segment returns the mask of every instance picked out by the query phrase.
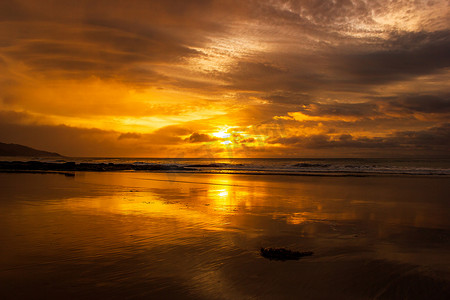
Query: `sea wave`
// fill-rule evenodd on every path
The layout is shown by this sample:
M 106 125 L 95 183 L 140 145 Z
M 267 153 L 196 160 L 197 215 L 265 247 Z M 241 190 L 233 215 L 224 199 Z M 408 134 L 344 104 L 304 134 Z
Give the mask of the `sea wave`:
M 25 160 L 6 161 L 0 162 L 0 170 L 43 170 L 66 171 L 143 171 L 168 172 L 215 173 L 252 174 L 312 175 L 338 176 L 398 175 L 450 176 L 450 160 L 406 160 L 372 159 L 312 159 L 306 160 L 284 159 L 202 159 L 155 159 L 107 158 L 66 158 L 58 161 L 38 160 L 29 161 Z

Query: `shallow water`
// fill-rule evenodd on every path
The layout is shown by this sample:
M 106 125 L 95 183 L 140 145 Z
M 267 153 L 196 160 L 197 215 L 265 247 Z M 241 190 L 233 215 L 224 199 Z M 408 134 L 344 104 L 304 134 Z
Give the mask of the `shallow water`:
M 261 175 L 150 173 L 129 172 L 117 173 L 97 173 L 91 172 L 69 177 L 56 174 L 0 174 L 0 299 L 150 299 L 293 299 L 450 299 L 450 212 L 448 202 L 449 177 L 304 177 Z M 301 251 L 313 251 L 314 255 L 295 261 L 271 261 L 259 256 L 259 247 L 280 247 Z

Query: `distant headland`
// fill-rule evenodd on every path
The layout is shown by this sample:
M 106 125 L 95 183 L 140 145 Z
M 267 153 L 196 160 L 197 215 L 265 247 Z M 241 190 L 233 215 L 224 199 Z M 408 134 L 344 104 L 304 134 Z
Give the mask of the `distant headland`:
M 23 145 L 15 144 L 10 143 L 10 144 L 0 142 L 0 156 L 17 156 L 44 157 L 61 157 L 63 156 L 59 154 L 54 152 L 49 152 L 41 150 L 39 150 L 29 147 Z

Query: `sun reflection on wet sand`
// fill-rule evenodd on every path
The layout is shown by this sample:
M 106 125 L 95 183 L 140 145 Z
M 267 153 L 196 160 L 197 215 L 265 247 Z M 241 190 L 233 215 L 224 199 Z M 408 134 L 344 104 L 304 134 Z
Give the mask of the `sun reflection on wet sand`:
M 55 298 L 64 296 L 90 298 L 106 297 L 117 298 L 163 297 L 205 299 L 218 298 L 230 299 L 261 298 L 289 298 L 299 294 L 319 299 L 326 298 L 326 289 L 332 288 L 340 298 L 372 298 L 382 294 L 387 299 L 399 294 L 406 297 L 424 292 L 442 296 L 449 281 L 450 267 L 449 262 L 450 232 L 446 195 L 449 178 L 335 178 L 214 174 L 129 173 L 79 173 L 73 178 L 47 174 L 1 174 L 0 226 L 7 229 L 0 232 L 0 243 L 8 246 L 0 248 L 0 279 L 7 287 L 0 291 L 1 298 L 28 298 L 34 293 Z M 262 247 L 283 247 L 303 251 L 313 251 L 314 255 L 295 262 L 280 263 L 267 261 L 257 252 Z M 411 286 L 406 281 L 420 283 Z

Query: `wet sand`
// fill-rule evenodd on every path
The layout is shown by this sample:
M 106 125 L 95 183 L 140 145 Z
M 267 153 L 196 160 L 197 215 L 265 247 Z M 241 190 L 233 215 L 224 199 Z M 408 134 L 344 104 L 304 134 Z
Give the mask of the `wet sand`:
M 128 172 L 76 172 L 75 178 L 56 174 L 0 174 L 0 299 L 300 299 L 450 299 L 450 214 L 448 194 L 450 177 L 324 177 L 259 175 L 150 173 Z M 312 251 L 314 255 L 291 261 L 274 261 L 263 258 L 258 250 L 262 247 L 284 248 L 296 251 Z

